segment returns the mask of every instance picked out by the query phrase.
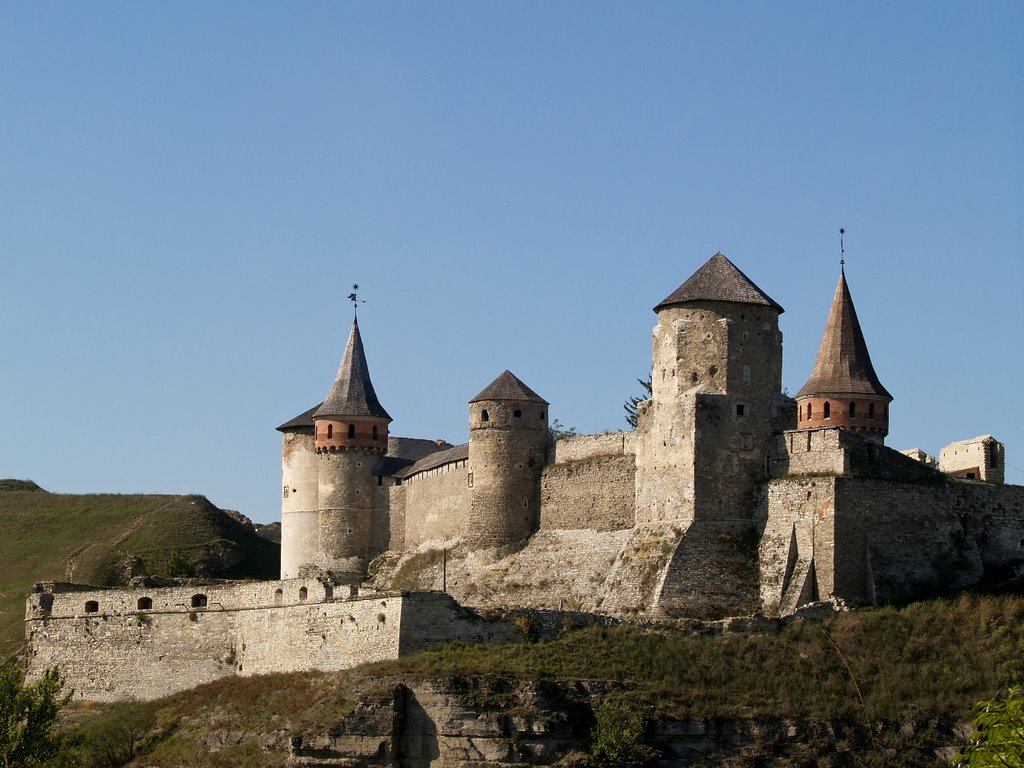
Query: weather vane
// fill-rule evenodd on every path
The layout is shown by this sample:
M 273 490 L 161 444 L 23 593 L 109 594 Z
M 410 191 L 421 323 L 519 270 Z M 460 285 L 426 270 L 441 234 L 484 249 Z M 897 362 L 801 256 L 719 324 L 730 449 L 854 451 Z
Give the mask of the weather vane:
M 358 303 L 365 303 L 364 300 L 359 299 L 358 295 L 359 285 L 357 282 L 352 285 L 352 292 L 346 298 L 353 303 L 354 313 L 357 314 Z
M 841 251 L 841 272 L 844 272 L 845 258 L 844 241 L 845 229 L 842 227 L 839 228 Z

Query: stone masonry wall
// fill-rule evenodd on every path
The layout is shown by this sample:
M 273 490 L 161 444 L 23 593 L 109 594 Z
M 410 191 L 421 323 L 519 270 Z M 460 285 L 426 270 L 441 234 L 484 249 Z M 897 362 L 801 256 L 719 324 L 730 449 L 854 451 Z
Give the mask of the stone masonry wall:
M 230 675 L 249 675 L 312 669 L 337 670 L 454 640 L 473 642 L 509 642 L 517 637 L 514 627 L 498 622 L 486 622 L 461 608 L 447 595 L 436 593 L 408 596 L 392 593 L 378 593 L 352 597 L 328 597 L 323 586 L 314 581 L 290 580 L 279 582 L 180 588 L 35 593 L 29 600 L 26 626 L 29 677 L 36 677 L 54 664 L 60 667 L 78 699 L 101 701 L 155 698 Z M 191 598 L 201 590 L 208 600 L 206 607 L 191 608 Z M 140 596 L 153 599 L 153 609 L 138 611 L 137 606 Z M 86 613 L 86 602 L 97 602 L 99 611 Z M 307 600 L 299 600 L 300 588 L 307 588 Z
M 541 476 L 541 502 L 540 529 L 590 529 L 605 531 L 632 528 L 635 516 L 635 461 L 633 455 L 602 456 L 548 465 Z
M 554 448 L 554 463 L 562 463 L 582 460 L 602 456 L 616 456 L 631 455 L 635 453 L 635 432 L 612 432 L 563 438 L 556 441 Z
M 405 548 L 411 549 L 428 540 L 450 539 L 463 535 L 469 513 L 469 494 L 467 460 L 461 460 L 434 468 L 405 479 L 396 492 L 400 491 L 404 499 L 405 531 Z

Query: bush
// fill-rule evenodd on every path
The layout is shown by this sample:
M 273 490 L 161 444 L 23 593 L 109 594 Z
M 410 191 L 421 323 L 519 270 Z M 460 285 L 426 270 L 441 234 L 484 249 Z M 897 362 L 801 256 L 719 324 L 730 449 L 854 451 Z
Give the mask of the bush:
M 644 764 L 652 755 L 651 749 L 642 744 L 645 717 L 643 713 L 634 703 L 624 700 L 619 701 L 609 700 L 602 703 L 595 712 L 596 721 L 592 734 L 592 754 L 599 765 L 609 768 L 633 768 Z
M 53 731 L 60 711 L 67 703 L 72 693 L 63 693 L 64 682 L 56 667 L 47 670 L 39 680 L 29 685 L 24 684 L 20 670 L 11 664 L 0 669 L 0 765 L 27 768 L 39 765 L 59 752 L 62 739 Z

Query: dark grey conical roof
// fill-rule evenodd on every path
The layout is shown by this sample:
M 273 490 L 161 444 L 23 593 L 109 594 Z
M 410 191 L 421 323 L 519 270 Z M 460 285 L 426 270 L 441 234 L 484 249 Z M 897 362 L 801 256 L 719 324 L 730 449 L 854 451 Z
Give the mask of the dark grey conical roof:
M 306 428 L 312 429 L 314 426 L 313 416 L 323 403 L 318 404 L 277 427 L 277 431 L 288 432 L 297 431 Z
M 721 301 L 765 305 L 773 308 L 782 314 L 783 308 L 756 285 L 723 254 L 719 252 L 713 256 L 677 289 L 654 308 L 656 312 L 667 307 L 694 301 Z
M 357 321 L 354 320 L 339 370 L 336 378 L 322 405 L 313 414 L 314 418 L 379 417 L 391 420 L 390 416 L 381 405 L 376 396 L 370 377 Z
M 844 273 L 842 271 L 811 376 L 795 397 L 837 396 L 842 395 L 866 395 L 892 399 L 890 393 L 883 387 L 874 371 Z
M 469 402 L 510 400 L 536 402 L 548 404 L 545 400 L 527 386 L 510 371 L 506 370 Z

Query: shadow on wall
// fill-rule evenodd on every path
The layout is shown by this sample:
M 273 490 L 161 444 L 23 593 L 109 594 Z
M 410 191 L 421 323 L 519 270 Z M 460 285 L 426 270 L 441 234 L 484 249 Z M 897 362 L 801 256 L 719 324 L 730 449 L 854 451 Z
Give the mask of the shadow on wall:
M 394 739 L 396 764 L 401 768 L 426 768 L 439 758 L 439 747 L 436 724 L 419 702 L 414 692 L 406 686 L 402 686 L 400 716 L 396 718 Z

